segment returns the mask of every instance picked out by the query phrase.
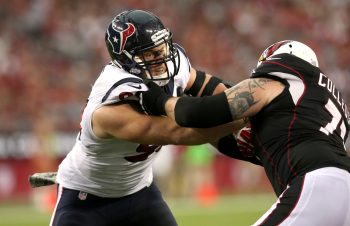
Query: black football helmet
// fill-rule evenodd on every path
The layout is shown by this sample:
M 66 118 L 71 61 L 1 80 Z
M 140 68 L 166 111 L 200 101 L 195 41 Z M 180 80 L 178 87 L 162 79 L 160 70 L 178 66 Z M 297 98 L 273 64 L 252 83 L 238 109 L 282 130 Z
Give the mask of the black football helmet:
M 142 78 L 151 80 L 162 86 L 168 83 L 169 79 L 178 73 L 180 63 L 178 49 L 173 45 L 172 38 L 172 34 L 169 30 L 165 28 L 163 24 L 159 18 L 153 14 L 149 12 L 141 10 L 128 10 L 117 15 L 110 23 L 106 31 L 105 40 L 107 48 L 113 63 L 127 71 Z M 154 68 L 159 66 L 160 64 L 162 69 L 158 69 L 159 73 L 154 73 Z M 144 57 L 145 53 L 153 57 Z

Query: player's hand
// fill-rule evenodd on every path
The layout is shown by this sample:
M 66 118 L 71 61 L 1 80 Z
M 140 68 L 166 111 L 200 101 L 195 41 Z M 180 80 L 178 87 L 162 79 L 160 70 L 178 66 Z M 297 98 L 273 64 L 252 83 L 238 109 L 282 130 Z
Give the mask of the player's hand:
M 139 98 L 140 104 L 143 109 L 147 114 L 160 116 L 158 115 L 166 115 L 165 108 L 165 104 L 166 102 L 171 96 L 165 93 L 165 91 L 159 86 L 155 83 L 151 81 L 147 81 L 144 83 L 148 86 L 149 90 L 140 92 L 139 94 Z
M 243 157 L 253 157 L 255 154 L 252 142 L 251 135 L 251 127 L 249 123 L 239 131 L 236 135 L 236 137 L 237 145 Z

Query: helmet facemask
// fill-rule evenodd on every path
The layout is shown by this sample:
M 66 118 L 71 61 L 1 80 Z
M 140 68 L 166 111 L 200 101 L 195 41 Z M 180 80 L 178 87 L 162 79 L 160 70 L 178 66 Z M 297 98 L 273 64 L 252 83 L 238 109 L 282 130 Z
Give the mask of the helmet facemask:
M 152 35 L 153 45 L 136 50 L 133 56 L 132 61 L 136 63 L 137 67 L 141 69 L 142 73 L 144 79 L 152 80 L 160 86 L 166 85 L 172 77 L 173 77 L 178 73 L 180 61 L 179 60 L 179 54 L 177 48 L 173 46 L 171 38 L 171 34 L 168 30 L 164 29 Z

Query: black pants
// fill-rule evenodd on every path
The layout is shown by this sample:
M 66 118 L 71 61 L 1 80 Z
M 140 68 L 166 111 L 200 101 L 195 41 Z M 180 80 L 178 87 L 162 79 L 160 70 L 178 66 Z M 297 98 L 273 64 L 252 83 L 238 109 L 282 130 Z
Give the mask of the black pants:
M 168 206 L 163 199 L 161 194 L 156 185 L 153 182 L 150 187 L 146 187 L 138 192 L 134 194 L 119 198 L 104 198 L 74 190 L 63 188 L 60 197 L 59 196 L 57 207 L 52 217 L 53 218 L 51 226 L 177 226 L 175 219 Z

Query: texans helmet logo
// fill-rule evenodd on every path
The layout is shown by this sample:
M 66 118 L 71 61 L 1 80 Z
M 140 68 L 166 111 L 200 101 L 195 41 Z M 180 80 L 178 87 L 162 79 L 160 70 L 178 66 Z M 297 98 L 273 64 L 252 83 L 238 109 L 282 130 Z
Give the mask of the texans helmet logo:
M 112 32 L 111 29 L 108 33 L 109 36 L 108 39 L 111 44 L 113 48 L 113 52 L 120 54 L 124 48 L 127 41 L 129 37 L 130 37 L 135 33 L 135 29 L 136 30 L 134 25 L 130 23 L 127 23 L 127 27 L 125 29 L 121 30 L 120 29 L 115 23 L 112 23 Z

